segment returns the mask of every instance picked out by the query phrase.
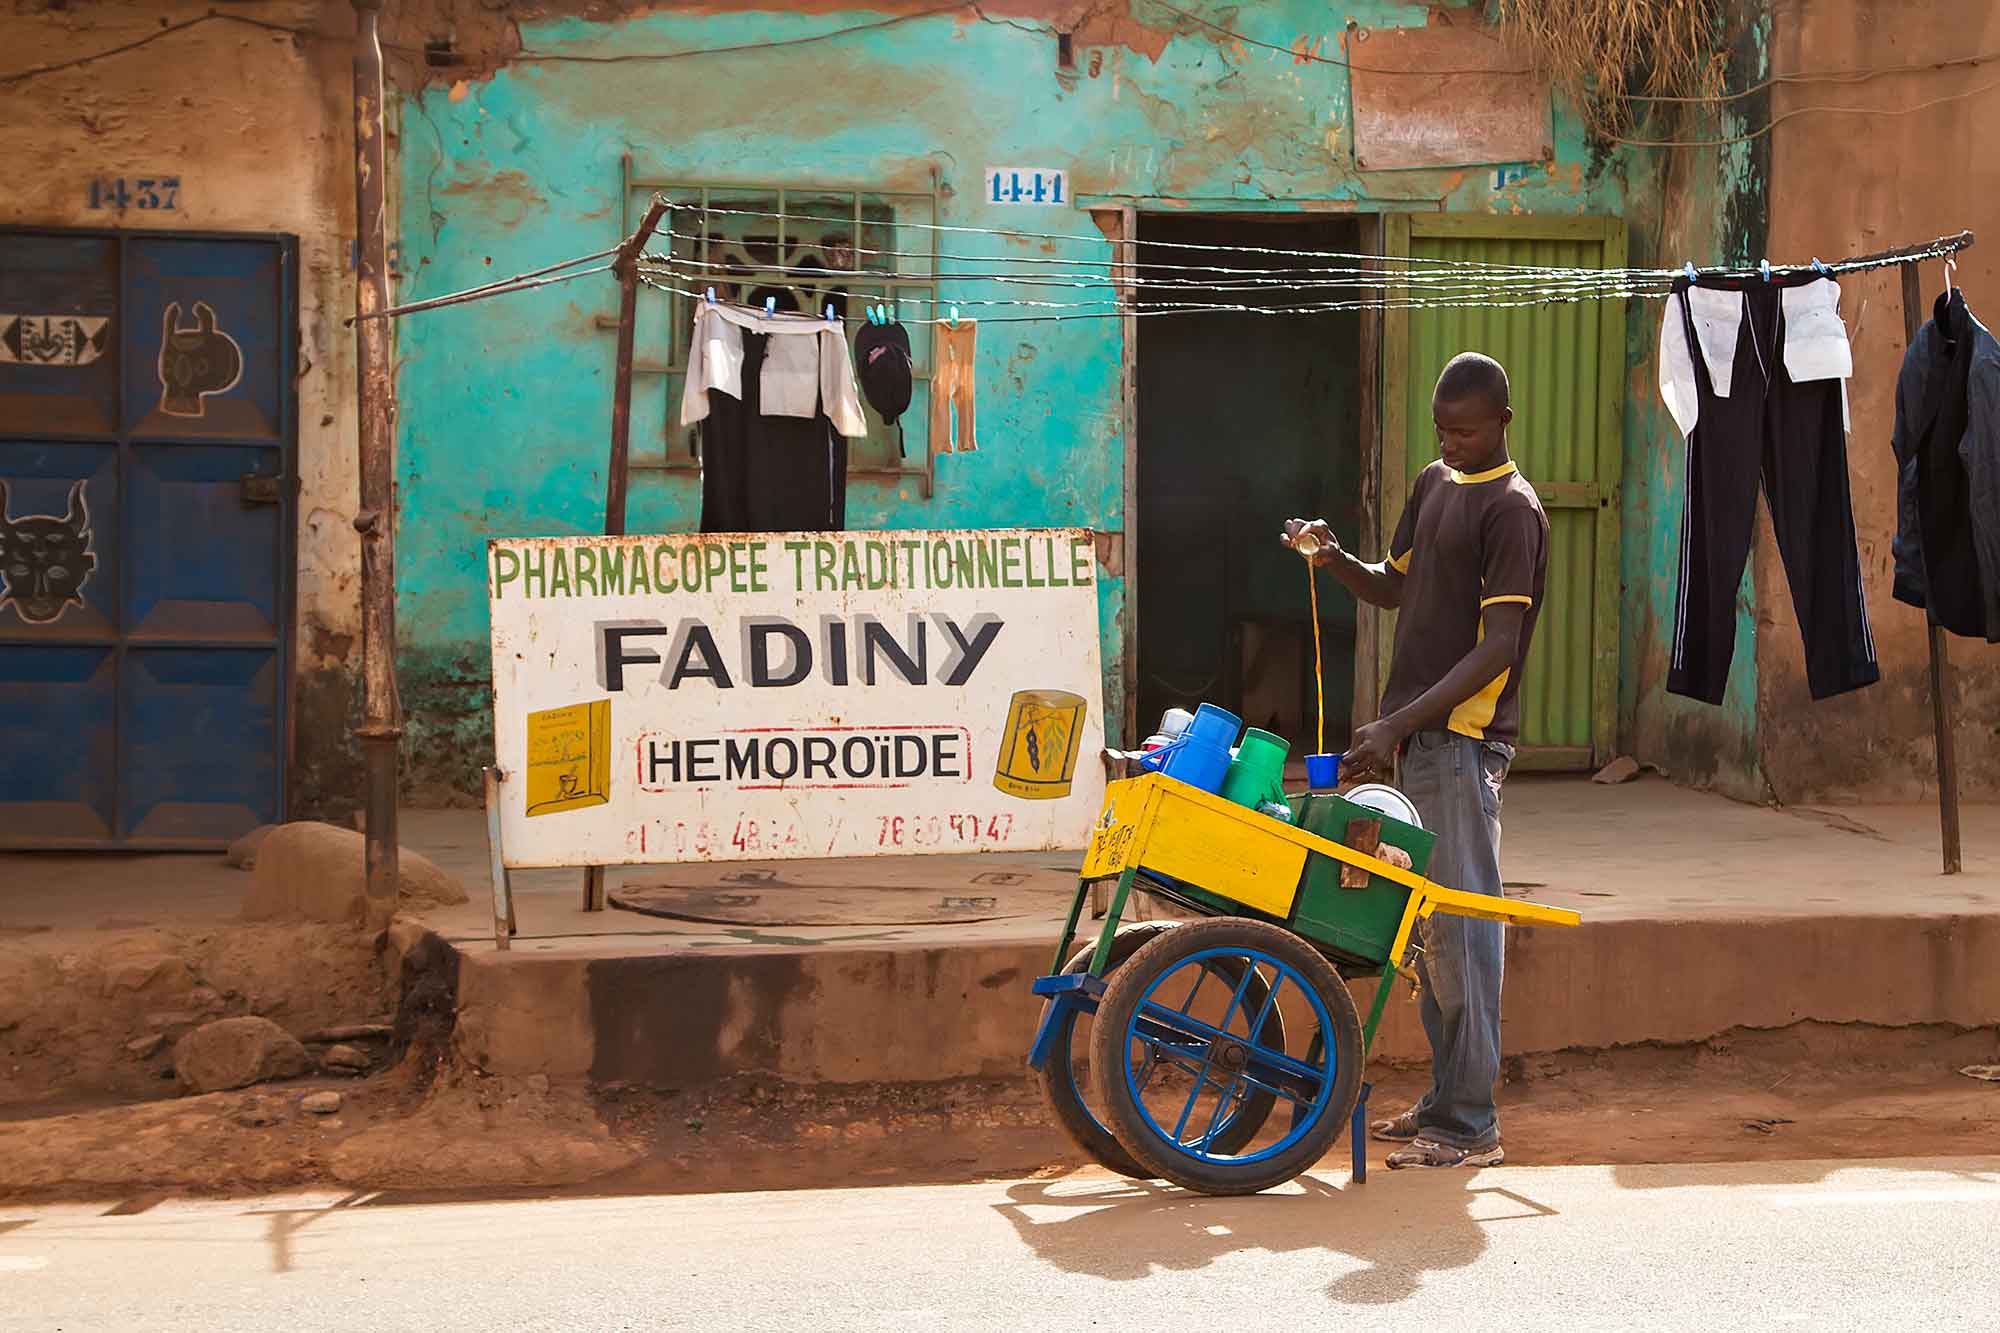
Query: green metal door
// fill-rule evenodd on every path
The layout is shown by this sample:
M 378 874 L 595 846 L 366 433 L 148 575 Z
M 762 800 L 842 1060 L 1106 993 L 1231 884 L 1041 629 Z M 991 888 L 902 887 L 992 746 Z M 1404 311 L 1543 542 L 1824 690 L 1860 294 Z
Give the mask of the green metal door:
M 1383 323 L 1384 400 L 1381 533 L 1393 532 L 1415 473 L 1438 456 L 1429 403 L 1436 377 L 1450 357 L 1465 350 L 1495 356 L 1509 372 L 1514 412 L 1509 444 L 1521 472 L 1535 485 L 1551 522 L 1548 586 L 1520 691 L 1522 768 L 1578 770 L 1606 762 L 1615 754 L 1619 636 L 1619 504 L 1626 306 L 1622 299 L 1511 307 L 1388 310 Z M 1625 227 L 1620 219 L 1395 214 L 1386 220 L 1384 247 L 1389 255 L 1566 268 L 1620 268 L 1625 264 Z M 1381 679 L 1386 679 L 1394 618 L 1385 614 L 1378 638 Z

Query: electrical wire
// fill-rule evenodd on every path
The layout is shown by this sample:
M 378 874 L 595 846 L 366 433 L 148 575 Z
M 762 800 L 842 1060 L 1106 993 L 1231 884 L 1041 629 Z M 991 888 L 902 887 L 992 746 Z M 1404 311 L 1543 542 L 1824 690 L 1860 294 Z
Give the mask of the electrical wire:
M 1455 75 L 1531 74 L 1530 68 L 1485 67 L 1476 69 L 1442 68 L 1373 67 L 1322 55 L 1308 47 L 1279 45 L 1252 37 L 1162 0 L 1148 0 L 1153 4 L 1182 18 L 1243 44 L 1287 55 L 1299 62 L 1324 64 L 1362 73 L 1435 77 Z
M 1714 95 L 1683 96 L 1628 94 L 1622 96 L 1625 101 L 1667 104 L 1720 104 L 1741 100 L 1778 85 L 1822 83 L 1849 85 L 1868 81 L 1881 76 L 1903 73 L 1941 71 L 1953 68 L 1974 67 L 2000 60 L 2000 51 L 1928 62 L 1916 62 L 1846 71 L 1809 71 L 1772 75 L 1742 90 Z
M 609 55 L 578 54 L 524 50 L 515 58 L 540 63 L 569 63 L 602 64 L 663 62 L 709 56 L 769 50 L 807 45 L 859 33 L 878 30 L 926 18 L 978 7 L 967 0 L 798 37 L 745 43 L 727 46 L 663 52 L 627 52 Z
M 1880 108 L 1819 105 L 1795 108 L 1774 116 L 1765 125 L 1741 135 L 1705 140 L 1640 140 L 1612 136 L 1609 141 L 1633 147 L 1650 148 L 1685 148 L 1726 147 L 1754 141 L 1768 135 L 1781 123 L 1801 116 L 1818 113 L 1870 115 L 1890 117 L 1904 116 L 1976 96 L 2000 88 L 2000 79 L 1974 88 L 1900 108 Z
M 606 264 L 591 268 L 539 278 L 527 275 L 397 306 L 370 313 L 353 316 L 344 321 L 344 326 L 351 326 L 358 321 L 393 318 L 413 313 L 476 301 L 496 296 L 567 282 L 590 275 L 613 271 L 614 265 Z M 538 272 L 545 273 L 604 256 L 600 254 L 566 262 Z

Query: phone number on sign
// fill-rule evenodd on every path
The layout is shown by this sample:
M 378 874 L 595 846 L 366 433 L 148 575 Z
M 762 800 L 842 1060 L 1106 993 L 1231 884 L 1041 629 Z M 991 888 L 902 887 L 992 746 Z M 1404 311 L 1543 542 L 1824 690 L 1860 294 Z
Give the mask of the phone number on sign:
M 1011 839 L 1014 825 L 1014 815 L 1007 813 L 985 816 L 974 814 L 878 816 L 878 847 L 907 847 L 968 846 L 1003 844 Z
M 832 855 L 838 852 L 840 825 L 826 839 L 813 839 L 800 821 L 793 819 L 758 819 L 745 817 L 728 824 L 700 820 L 664 822 L 643 825 L 629 837 L 640 854 L 670 853 L 676 857 L 708 858 L 719 853 L 744 857 L 767 856 L 775 857 Z M 875 847 L 884 848 L 992 847 L 1010 842 L 1015 826 L 1013 814 L 983 815 L 964 813 L 944 815 L 884 815 L 874 818 Z

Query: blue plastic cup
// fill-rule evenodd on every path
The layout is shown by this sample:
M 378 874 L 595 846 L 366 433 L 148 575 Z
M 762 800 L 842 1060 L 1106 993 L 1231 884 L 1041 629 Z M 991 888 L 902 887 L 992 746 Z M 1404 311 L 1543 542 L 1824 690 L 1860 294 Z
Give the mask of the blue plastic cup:
M 1339 772 L 1342 756 L 1338 754 L 1316 754 L 1306 756 L 1305 761 L 1309 788 L 1314 791 L 1334 791 L 1339 782 Z

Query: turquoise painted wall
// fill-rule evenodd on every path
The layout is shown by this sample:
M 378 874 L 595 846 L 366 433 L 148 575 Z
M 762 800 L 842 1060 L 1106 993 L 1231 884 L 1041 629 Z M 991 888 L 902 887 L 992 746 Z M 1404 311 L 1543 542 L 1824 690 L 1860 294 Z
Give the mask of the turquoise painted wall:
M 1062 166 L 1083 198 L 1127 197 L 1147 206 L 1237 210 L 1295 206 L 1621 214 L 1627 207 L 1623 163 L 1591 152 L 1559 105 L 1553 162 L 1501 187 L 1492 169 L 1360 173 L 1354 168 L 1346 71 L 1239 44 L 1135 0 L 1121 45 L 1077 44 L 1074 70 L 1058 70 L 1055 31 L 1040 20 L 949 14 L 897 18 L 882 11 L 658 13 L 608 24 L 577 19 L 522 25 L 525 50 L 577 60 L 519 60 L 474 83 L 430 86 L 401 98 L 396 178 L 404 301 L 439 294 L 614 244 L 622 234 L 621 156 L 631 153 L 637 174 L 694 181 L 928 190 L 935 171 L 944 223 L 1096 236 L 1083 211 L 995 207 L 979 197 L 987 164 Z M 480 550 L 487 536 L 592 532 L 601 522 L 610 406 L 616 288 L 607 276 L 403 320 L 399 327 L 401 512 L 398 577 L 404 687 L 417 770 L 463 783 L 485 750 L 486 629 Z M 979 453 L 940 458 L 934 497 L 861 479 L 849 484 L 850 528 L 1046 525 L 1123 529 L 1119 323 L 1102 320 L 983 326 L 980 339 Z M 1369 27 L 1424 24 L 1426 6 L 1369 0 L 1340 11 L 1306 0 L 1249 6 L 1185 0 L 1188 8 L 1285 47 L 1301 37 L 1338 53 L 1341 20 Z M 698 518 L 698 483 L 689 475 L 635 474 L 631 530 L 690 530 Z M 1124 584 L 1107 579 L 1102 604 L 1108 713 L 1119 717 Z M 581 58 L 696 51 L 793 40 L 861 24 L 880 26 L 823 41 L 654 62 Z M 995 241 L 947 233 L 940 242 L 944 270 L 993 251 Z M 1056 255 L 1104 261 L 1110 245 L 1091 238 L 1055 244 Z M 997 294 L 992 283 L 946 283 L 951 300 Z M 659 423 L 660 402 L 636 405 L 635 435 Z

